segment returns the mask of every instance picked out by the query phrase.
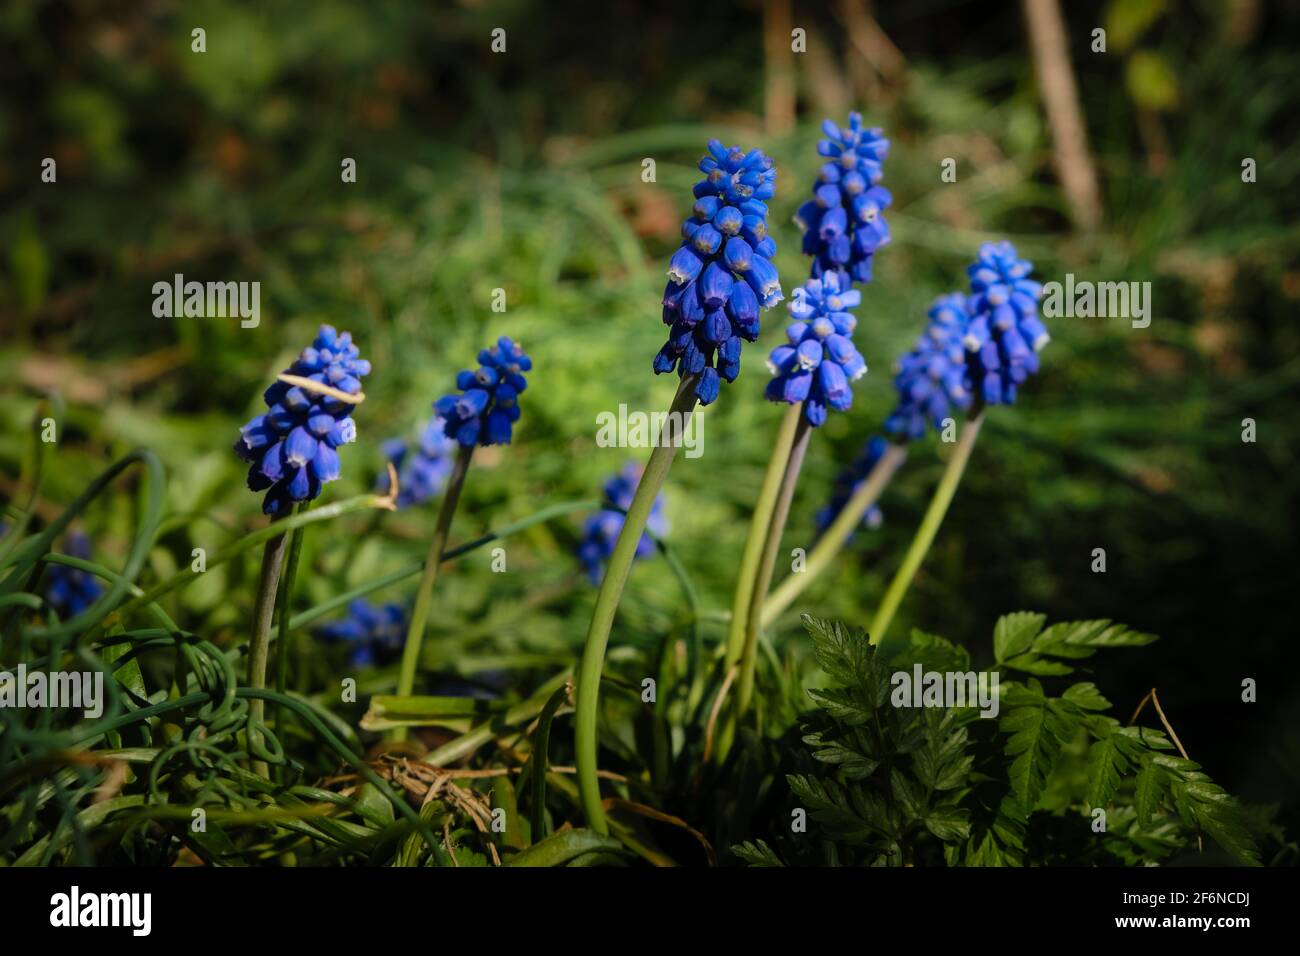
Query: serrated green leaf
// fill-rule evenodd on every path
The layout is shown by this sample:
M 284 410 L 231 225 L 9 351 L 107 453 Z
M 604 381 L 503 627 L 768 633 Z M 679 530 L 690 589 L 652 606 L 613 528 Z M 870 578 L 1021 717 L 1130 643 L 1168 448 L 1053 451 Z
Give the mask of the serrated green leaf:
M 732 852 L 737 858 L 754 867 L 781 867 L 785 865 L 772 849 L 762 839 L 752 842 L 747 841 L 731 847 Z
M 1045 615 L 1033 612 L 1021 612 L 1005 615 L 996 622 L 993 636 L 995 658 L 999 662 L 1003 662 L 1029 649 L 1035 636 L 1041 631 L 1046 619 Z
M 1110 709 L 1111 703 L 1100 693 L 1095 684 L 1088 682 L 1081 682 L 1071 686 L 1062 694 L 1062 698 L 1083 709 L 1094 711 L 1104 711 Z
M 954 806 L 932 808 L 925 818 L 924 824 L 932 834 L 945 843 L 951 843 L 969 839 L 971 828 L 968 811 Z

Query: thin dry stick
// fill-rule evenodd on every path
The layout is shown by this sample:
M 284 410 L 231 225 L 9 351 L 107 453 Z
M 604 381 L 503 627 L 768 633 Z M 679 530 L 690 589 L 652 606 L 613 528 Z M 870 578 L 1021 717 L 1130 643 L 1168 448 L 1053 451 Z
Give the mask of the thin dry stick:
M 347 404 L 358 405 L 365 400 L 364 392 L 349 393 L 315 381 L 309 378 L 288 373 L 283 373 L 278 376 L 279 381 L 302 388 L 308 391 L 334 398 Z
M 1086 232 L 1095 231 L 1100 224 L 1101 208 L 1096 175 L 1088 147 L 1087 135 L 1070 58 L 1067 38 L 1058 0 L 1023 0 L 1024 8 L 1039 88 L 1052 132 L 1055 167 L 1077 223 Z
M 1130 726 L 1135 723 L 1149 699 L 1152 703 L 1164 728 L 1169 735 L 1183 759 L 1190 760 L 1189 756 L 1167 718 L 1161 706 L 1156 689 L 1152 688 L 1139 704 L 1129 722 Z M 1197 837 L 1198 847 L 1198 852 L 1203 852 L 1203 838 L 1199 833 Z

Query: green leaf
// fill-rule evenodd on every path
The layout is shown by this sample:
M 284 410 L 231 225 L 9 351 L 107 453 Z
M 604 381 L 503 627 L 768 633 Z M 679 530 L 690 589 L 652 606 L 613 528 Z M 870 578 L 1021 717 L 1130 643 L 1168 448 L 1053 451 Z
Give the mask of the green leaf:
M 1102 711 L 1110 709 L 1111 704 L 1099 691 L 1093 683 L 1089 682 L 1075 683 L 1063 693 L 1062 698 L 1085 710 Z
M 1122 779 L 1139 762 L 1144 749 L 1135 728 L 1122 728 L 1111 718 L 1094 718 L 1096 723 L 1089 722 L 1089 728 L 1099 737 L 1090 747 L 1088 755 L 1088 783 L 1087 800 L 1090 807 L 1104 807 L 1110 803 Z
M 1031 678 L 1026 685 L 1012 684 L 1008 685 L 999 722 L 1000 731 L 1011 735 L 1004 748 L 1006 754 L 1015 758 L 1008 771 L 1011 786 L 1025 816 L 1035 808 L 1064 745 L 1076 733 L 1081 721 L 1080 711 L 1070 703 L 1046 697 L 1038 681 Z
M 917 783 L 909 778 L 898 769 L 894 768 L 890 772 L 891 792 L 909 819 L 923 818 L 925 814 L 927 801 L 924 789 Z
M 746 842 L 732 846 L 732 852 L 736 857 L 752 866 L 761 867 L 781 867 L 785 865 L 772 849 L 761 839 L 754 842 Z
M 951 843 L 967 840 L 971 832 L 969 812 L 956 806 L 931 808 L 924 821 L 926 827 L 932 834 L 945 843 Z
M 1046 620 L 1046 616 L 1038 613 L 1021 611 L 1005 615 L 997 621 L 994 631 L 994 651 L 996 660 L 1001 663 L 1029 649 L 1034 638 L 1041 630 Z

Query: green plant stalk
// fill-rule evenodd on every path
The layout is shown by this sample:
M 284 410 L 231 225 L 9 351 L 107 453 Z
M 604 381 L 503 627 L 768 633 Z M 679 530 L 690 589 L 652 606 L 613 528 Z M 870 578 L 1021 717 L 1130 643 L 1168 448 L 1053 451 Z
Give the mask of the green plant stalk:
M 669 415 L 640 480 L 606 569 L 596 600 L 581 660 L 577 683 L 575 732 L 576 768 L 581 802 L 590 827 L 602 835 L 608 834 L 608 826 L 602 806 L 597 772 L 598 758 L 598 719 L 599 687 L 607 644 L 617 608 L 652 507 L 664 483 L 676 453 L 680 437 L 672 432 L 675 419 L 685 426 L 684 417 L 693 411 L 697 398 L 695 393 L 696 375 L 683 377 L 669 410 Z
M 792 408 L 799 413 L 795 436 L 777 499 L 768 528 L 748 610 L 744 647 L 741 659 L 734 716 L 737 721 L 744 716 L 752 699 L 764 601 L 770 586 L 795 489 L 812 433 L 812 428 L 803 412 L 803 403 L 799 403 Z
M 281 695 L 286 694 L 288 668 L 290 627 L 293 593 L 305 529 L 295 527 L 289 534 L 288 555 L 279 591 L 276 678 L 275 689 Z M 273 709 L 273 724 L 278 735 L 281 730 L 282 709 L 277 702 Z M 310 508 L 310 502 L 302 502 L 297 506 L 296 513 L 302 513 Z
M 842 549 L 860 523 L 863 515 L 874 505 L 906 457 L 905 445 L 892 443 L 832 523 L 820 537 L 808 555 L 803 572 L 789 574 L 775 590 L 769 594 L 763 604 L 761 615 L 761 627 L 767 627 L 828 567 L 832 560 Z
M 455 463 L 443 496 L 428 554 L 426 560 L 405 642 L 396 693 L 399 697 L 411 694 L 431 604 L 433 587 L 438 575 L 450 528 L 473 453 L 473 447 L 460 446 Z M 406 734 L 405 728 L 395 728 L 390 735 L 393 740 L 403 740 Z
M 728 630 L 724 673 L 740 662 L 744 651 L 746 628 L 750 603 L 765 541 L 801 416 L 801 405 L 793 405 L 788 410 L 781 423 L 760 492 L 754 508 L 739 568 Z
M 872 644 L 878 644 L 882 641 L 897 610 L 925 556 L 931 546 L 962 477 L 982 425 L 984 408 L 977 405 L 966 421 L 923 519 L 869 627 L 869 639 Z
M 255 690 L 265 689 L 270 637 L 277 593 L 288 543 L 288 535 L 280 534 L 267 541 L 264 548 L 257 596 L 255 601 L 248 661 L 248 686 Z M 265 704 L 264 700 L 255 697 L 249 704 L 248 734 L 253 735 L 262 724 Z M 267 763 L 256 760 L 252 766 L 253 772 L 262 776 L 267 774 Z

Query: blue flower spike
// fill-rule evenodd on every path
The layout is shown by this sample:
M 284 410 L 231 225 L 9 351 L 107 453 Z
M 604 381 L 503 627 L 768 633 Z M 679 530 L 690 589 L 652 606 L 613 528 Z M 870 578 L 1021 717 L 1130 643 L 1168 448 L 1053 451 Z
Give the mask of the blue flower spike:
M 819 531 L 825 531 L 834 521 L 861 485 L 867 478 L 887 449 L 889 444 L 887 439 L 877 436 L 869 440 L 851 464 L 839 473 L 833 486 L 831 500 L 817 512 L 815 520 Z M 862 524 L 870 530 L 878 528 L 883 523 L 883 514 L 878 505 L 872 505 L 863 515 Z
M 372 370 L 369 362 L 361 358 L 349 332 L 338 333 L 332 326 L 322 324 L 314 341 L 263 395 L 267 410 L 243 426 L 234 447 L 237 454 L 250 464 L 247 484 L 252 491 L 266 491 L 262 511 L 274 517 L 282 516 L 296 503 L 317 498 L 324 484 L 339 479 L 341 466 L 338 449 L 356 439 L 356 428 L 350 412 L 362 398 L 360 379 Z
M 789 306 L 792 321 L 787 330 L 788 343 L 774 348 L 767 364 L 775 377 L 767 385 L 766 396 L 771 401 L 792 404 L 802 402 L 805 416 L 810 425 L 817 428 L 825 422 L 829 409 L 847 410 L 852 404 L 852 383 L 866 373 L 868 367 L 851 339 L 857 320 L 848 310 L 861 304 L 860 291 L 841 286 L 837 273 L 828 272 L 821 278 L 810 279 L 794 291 Z
M 929 311 L 929 324 L 912 351 L 901 357 L 896 365 L 895 387 L 898 393 L 898 404 L 885 423 L 885 430 L 894 435 L 911 440 L 921 439 L 929 424 L 939 430 L 954 410 L 966 410 L 972 402 L 966 348 L 964 342 L 970 320 L 967 297 L 958 292 L 937 298 Z
M 695 201 L 691 215 L 682 225 L 683 242 L 670 261 L 661 317 L 670 328 L 668 340 L 653 360 L 656 375 L 677 370 L 678 376 L 699 375 L 695 393 L 703 406 L 717 399 L 721 381 L 733 382 L 739 374 L 742 341 L 756 341 L 760 330 L 760 312 L 782 301 L 783 294 L 775 264 L 776 243 L 768 234 L 768 201 L 775 193 L 776 169 L 771 159 L 758 149 L 746 152 L 712 139 L 699 167 L 706 177 L 694 187 Z
M 619 472 L 609 478 L 604 487 L 604 500 L 615 507 L 604 508 L 588 517 L 584 523 L 582 537 L 577 548 L 577 555 L 593 584 L 598 584 L 603 574 L 604 565 L 612 553 L 625 522 L 625 511 L 630 507 L 644 467 L 637 462 L 630 462 Z M 647 524 L 647 530 L 661 537 L 667 533 L 668 528 L 664 510 L 664 500 L 661 494 L 653 504 Z M 635 559 L 645 558 L 653 553 L 655 546 L 649 533 L 643 533 L 635 551 Z
M 373 605 L 365 599 L 356 599 L 349 603 L 346 616 L 318 628 L 316 634 L 326 640 L 348 646 L 348 660 L 354 666 L 371 666 L 389 663 L 401 654 L 405 634 L 406 616 L 401 606 L 395 603 Z
M 446 434 L 446 420 L 436 415 L 425 424 L 418 443 L 413 446 L 404 439 L 396 438 L 385 442 L 383 449 L 385 457 L 398 475 L 398 493 L 396 504 L 399 509 L 421 504 L 440 494 L 446 484 L 454 465 L 454 452 L 458 444 Z M 384 494 L 389 488 L 389 478 L 383 475 L 379 482 L 379 491 Z
M 1020 259 L 1012 243 L 1004 241 L 982 245 L 975 263 L 968 267 L 971 285 L 970 309 L 971 317 L 962 341 L 969 355 L 970 381 L 977 386 L 986 405 L 1014 404 L 1019 387 L 1039 369 L 1038 353 L 1051 339 L 1038 313 L 1038 303 L 1043 291 L 1041 284 L 1028 278 L 1033 270 L 1032 262 Z
M 479 367 L 476 371 L 464 370 L 458 374 L 456 385 L 461 394 L 447 394 L 434 403 L 434 411 L 444 420 L 444 433 L 463 447 L 509 444 L 512 440 L 513 428 L 520 416 L 518 397 L 528 387 L 523 373 L 532 370 L 532 361 L 520 345 L 503 335 L 493 347 L 484 349 L 478 354 Z
M 813 257 L 812 276 L 818 278 L 830 273 L 837 273 L 842 287 L 847 288 L 851 282 L 871 282 L 873 257 L 877 249 L 890 241 L 890 232 L 883 214 L 892 202 L 892 195 L 881 185 L 883 160 L 887 157 L 890 144 L 879 128 L 863 128 L 861 114 L 849 113 L 848 127 L 841 127 L 827 119 L 822 125 L 826 138 L 818 143 L 818 152 L 826 159 L 813 186 L 813 198 L 802 205 L 796 213 L 795 222 L 803 232 L 803 253 Z
M 95 577 L 88 572 L 65 565 L 52 563 L 48 565 L 48 584 L 44 596 L 46 603 L 63 619 L 71 618 L 84 611 L 102 595 L 104 588 Z M 90 541 L 84 533 L 72 532 L 67 535 L 64 544 L 64 554 L 88 561 L 91 556 Z

